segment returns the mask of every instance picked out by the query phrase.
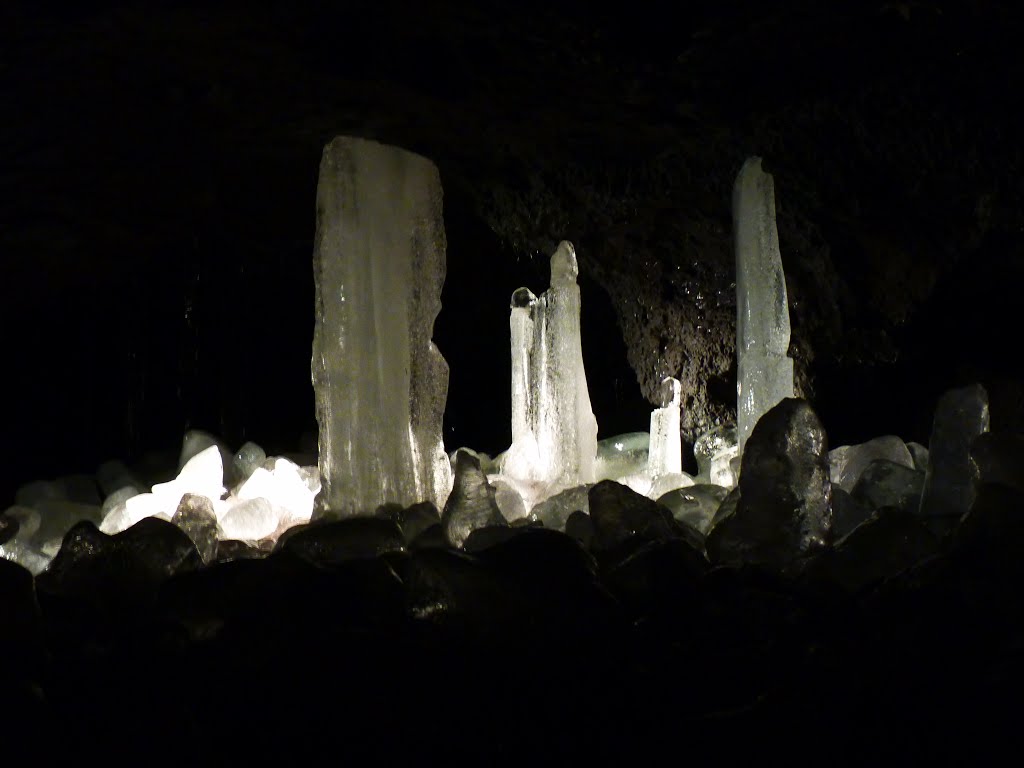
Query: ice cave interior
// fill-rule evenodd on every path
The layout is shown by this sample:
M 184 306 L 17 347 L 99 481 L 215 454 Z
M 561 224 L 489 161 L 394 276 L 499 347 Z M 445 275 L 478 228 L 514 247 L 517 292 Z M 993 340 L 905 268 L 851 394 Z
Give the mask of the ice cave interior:
M 652 2 L 602 10 L 580 2 L 417 4 L 406 0 L 254 6 L 225 3 L 109 2 L 69 10 L 19 1 L 0 8 L 0 70 L 10 117 L 0 122 L 0 237 L 6 445 L 0 483 L 0 754 L 132 762 L 341 761 L 514 762 L 547 758 L 647 763 L 666 753 L 735 761 L 801 755 L 841 762 L 978 762 L 1012 740 L 1024 668 L 1024 381 L 1017 312 L 1024 272 L 1022 11 L 1006 2 L 683 3 L 672 13 Z

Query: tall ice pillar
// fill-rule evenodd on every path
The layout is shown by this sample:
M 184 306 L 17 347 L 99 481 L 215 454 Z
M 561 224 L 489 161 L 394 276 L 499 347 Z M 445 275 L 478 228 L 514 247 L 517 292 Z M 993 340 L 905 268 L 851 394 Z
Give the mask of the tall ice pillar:
M 676 378 L 668 377 L 662 381 L 660 389 L 660 407 L 652 411 L 650 425 L 650 438 L 648 464 L 648 473 L 654 478 L 671 474 L 678 474 L 682 472 L 681 432 L 680 428 L 681 414 L 681 384 Z
M 443 449 L 442 422 L 448 387 L 448 366 L 431 339 L 446 269 L 441 185 L 437 168 L 428 160 L 406 150 L 344 135 L 327 144 L 322 155 L 317 192 L 317 226 L 313 259 L 316 290 L 312 374 L 319 428 L 319 461 L 322 485 L 317 512 L 340 516 L 372 513 L 383 502 L 409 504 L 428 499 L 443 508 L 452 484 L 451 467 Z
M 551 260 L 551 286 L 538 298 L 524 288 L 513 293 L 510 323 L 512 354 L 512 420 L 513 442 L 503 462 L 503 472 L 515 478 L 548 486 L 548 491 L 594 481 L 597 446 L 597 422 L 592 410 L 582 355 L 580 320 L 581 303 L 576 255 L 570 242 L 561 242 Z
M 790 338 L 790 324 L 786 285 L 780 254 L 776 224 L 773 177 L 761 170 L 761 157 L 751 157 L 744 163 L 736 180 L 733 193 L 733 216 L 736 264 L 738 396 L 737 401 L 737 430 L 740 453 L 759 418 L 785 398 L 793 397 L 793 361 L 787 355 Z

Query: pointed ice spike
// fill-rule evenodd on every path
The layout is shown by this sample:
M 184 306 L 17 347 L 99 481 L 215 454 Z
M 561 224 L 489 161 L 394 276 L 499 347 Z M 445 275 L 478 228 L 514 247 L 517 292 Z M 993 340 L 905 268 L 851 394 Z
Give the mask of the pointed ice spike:
M 401 149 L 358 138 L 337 137 L 323 150 L 317 193 L 317 227 L 314 255 L 316 311 L 312 372 L 320 431 L 320 471 L 322 486 L 318 507 L 334 515 L 369 514 L 386 501 L 409 505 L 425 499 L 442 508 L 452 485 L 451 468 L 443 449 L 441 427 L 448 386 L 448 367 L 431 339 L 445 274 L 445 237 L 442 218 L 442 191 L 437 167 L 424 158 Z
M 761 158 L 752 157 L 745 162 L 736 179 L 733 195 L 733 215 L 736 262 L 738 395 L 737 409 L 738 439 L 740 452 L 759 418 L 784 398 L 793 397 L 793 362 L 787 355 L 790 338 L 790 325 L 785 278 L 783 271 L 776 227 L 773 177 L 761 170 Z

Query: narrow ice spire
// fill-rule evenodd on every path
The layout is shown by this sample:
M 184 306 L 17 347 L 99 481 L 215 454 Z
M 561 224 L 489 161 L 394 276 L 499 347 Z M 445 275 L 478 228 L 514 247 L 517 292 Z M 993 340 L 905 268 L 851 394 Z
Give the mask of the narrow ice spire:
M 518 479 L 546 485 L 551 489 L 593 482 L 597 447 L 597 423 L 592 410 L 583 362 L 580 325 L 581 299 L 577 283 L 578 265 L 572 243 L 562 241 L 551 258 L 551 280 L 549 289 L 538 298 L 525 288 L 518 289 L 512 296 L 510 321 L 512 368 L 512 419 L 513 441 L 503 463 L 503 472 Z
M 320 468 L 322 487 L 317 508 L 335 515 L 369 514 L 386 501 L 408 505 L 427 499 L 442 509 L 452 486 L 451 467 L 443 449 L 442 422 L 448 387 L 448 366 L 431 339 L 445 273 L 446 241 L 442 216 L 442 190 L 437 169 L 429 160 L 405 150 L 358 138 L 338 137 L 324 148 L 317 191 L 317 227 L 314 255 L 316 309 L 312 372 L 320 434 Z
M 661 407 L 652 411 L 650 425 L 650 443 L 648 457 L 648 473 L 653 479 L 668 474 L 678 474 L 682 472 L 682 459 L 680 421 L 681 411 L 681 383 L 674 378 L 668 377 L 661 382 Z
M 786 285 L 779 247 L 776 223 L 773 177 L 762 170 L 760 157 L 751 157 L 743 165 L 736 179 L 733 194 L 733 217 L 736 261 L 737 331 L 736 343 L 738 368 L 737 401 L 738 440 L 740 452 L 759 418 L 786 397 L 793 397 L 793 361 L 787 355 L 791 334 Z

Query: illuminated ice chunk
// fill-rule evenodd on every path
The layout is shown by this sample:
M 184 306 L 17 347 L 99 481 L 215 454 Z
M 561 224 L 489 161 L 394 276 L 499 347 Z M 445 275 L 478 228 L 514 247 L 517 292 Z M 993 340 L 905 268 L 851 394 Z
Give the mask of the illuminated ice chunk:
M 790 324 L 786 285 L 779 248 L 776 224 L 773 177 L 761 170 L 761 157 L 752 157 L 745 162 L 736 179 L 733 194 L 733 218 L 736 264 L 738 396 L 737 406 L 738 442 L 740 453 L 760 417 L 785 398 L 793 397 L 793 362 L 787 355 L 790 338 Z
M 260 467 L 253 471 L 248 480 L 237 489 L 236 496 L 243 501 L 261 498 L 268 500 L 273 506 L 288 511 L 289 515 L 297 521 L 309 521 L 312 515 L 315 495 L 308 486 L 303 476 L 301 468 L 289 460 L 281 457 L 277 457 L 272 460 L 272 469 Z
M 551 280 L 549 289 L 538 298 L 525 289 L 518 289 L 512 296 L 510 323 L 512 365 L 512 445 L 502 459 L 502 473 L 547 486 L 548 494 L 564 488 L 594 481 L 597 446 L 597 423 L 592 410 L 583 362 L 580 326 L 580 291 L 576 281 L 578 269 L 574 247 L 563 241 L 551 258 Z
M 852 492 L 861 475 L 873 460 L 884 459 L 911 469 L 915 468 L 912 455 L 906 444 L 897 436 L 887 435 L 854 445 L 846 445 L 835 448 L 829 452 L 831 482 L 839 486 L 848 493 Z
M 661 406 L 652 412 L 650 426 L 650 439 L 648 459 L 648 472 L 653 479 L 668 474 L 679 475 L 682 471 L 682 459 L 680 429 L 681 387 L 679 380 L 669 377 L 664 379 L 661 385 Z
M 101 532 L 112 535 L 125 530 L 147 517 L 159 516 L 170 520 L 184 495 L 191 492 L 184 489 L 180 494 L 176 492 L 146 493 L 135 495 L 113 509 L 106 514 L 99 527 Z
M 152 489 L 152 495 L 162 498 L 172 515 L 185 493 L 189 493 L 204 496 L 212 500 L 221 498 L 225 492 L 223 481 L 223 462 L 221 448 L 214 443 L 188 459 L 175 479 L 168 482 L 154 485 Z
M 274 508 L 270 501 L 264 498 L 254 498 L 234 504 L 219 520 L 223 539 L 234 539 L 244 541 L 258 541 L 274 534 L 278 527 L 280 515 Z
M 733 469 L 733 460 L 738 456 L 737 430 L 730 426 L 718 426 L 698 437 L 694 445 L 694 452 L 699 471 L 698 475 L 702 483 L 732 488 L 736 483 L 736 474 Z
M 317 225 L 314 253 L 316 302 L 312 373 L 319 427 L 320 504 L 333 515 L 369 514 L 386 502 L 409 505 L 426 499 L 443 508 L 451 487 L 452 472 L 443 448 L 441 428 L 448 384 L 448 366 L 431 339 L 445 274 L 445 236 L 442 218 L 442 191 L 437 167 L 425 158 L 401 149 L 358 138 L 338 137 L 325 147 L 321 161 L 317 195 Z
M 195 545 L 198 552 L 204 563 L 210 564 L 216 557 L 218 534 L 218 523 L 211 500 L 206 497 L 186 493 L 170 521 L 187 534 Z
M 651 435 L 647 432 L 633 432 L 612 436 L 598 442 L 595 474 L 597 480 L 609 479 L 616 480 L 627 476 L 645 472 L 649 464 Z
M 262 466 L 267 457 L 265 452 L 262 447 L 255 443 L 250 441 L 241 446 L 235 453 L 233 457 L 233 463 L 235 475 L 239 482 L 243 482 L 249 478 L 258 467 Z

